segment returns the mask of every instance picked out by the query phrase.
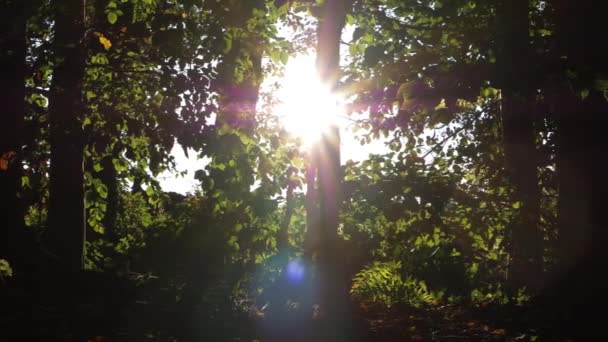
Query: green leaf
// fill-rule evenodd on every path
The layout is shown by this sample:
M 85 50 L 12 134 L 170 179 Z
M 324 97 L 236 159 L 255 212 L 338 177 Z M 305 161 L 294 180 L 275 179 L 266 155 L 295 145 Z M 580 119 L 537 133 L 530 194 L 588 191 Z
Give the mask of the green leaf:
M 117 13 L 112 11 L 107 13 L 107 18 L 110 24 L 113 24 L 117 22 L 118 18 L 118 17 Z
M 125 160 L 118 158 L 112 160 L 114 167 L 117 172 L 125 171 L 128 169 L 128 165 Z
M 98 193 L 102 199 L 106 199 L 108 195 L 108 189 L 106 185 L 102 183 L 98 183 L 96 189 Z
M 349 25 L 354 25 L 355 23 L 355 19 L 351 14 L 347 14 L 346 17 L 346 23 Z
M 287 51 L 283 50 L 280 54 L 280 59 L 283 65 L 287 64 L 287 63 L 289 59 L 289 55 Z
M 225 34 L 223 39 L 224 41 L 224 46 L 223 53 L 228 53 L 232 48 L 233 42 L 232 35 L 228 33 L 226 34 Z
M 275 63 L 279 63 L 280 61 L 280 51 L 276 49 L 275 49 L 270 52 L 270 59 Z
M 497 96 L 498 92 L 498 89 L 491 87 L 487 87 L 482 89 L 482 96 L 487 98 L 489 97 L 493 97 Z
M 21 179 L 21 185 L 23 188 L 27 188 L 31 189 L 30 180 L 31 179 L 27 176 L 22 176 Z
M 4 259 L 0 259 L 0 276 L 5 277 L 12 277 L 13 273 L 13 271 L 8 261 Z

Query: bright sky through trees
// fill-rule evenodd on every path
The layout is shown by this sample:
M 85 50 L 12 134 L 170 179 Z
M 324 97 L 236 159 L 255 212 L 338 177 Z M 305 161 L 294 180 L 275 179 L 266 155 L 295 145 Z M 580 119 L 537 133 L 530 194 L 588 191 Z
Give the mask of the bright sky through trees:
M 336 124 L 340 127 L 341 135 L 341 163 L 350 160 L 361 161 L 371 153 L 381 153 L 387 150 L 382 139 L 374 140 L 369 144 L 361 145 L 352 130 L 353 121 L 346 116 L 341 97 L 336 94 L 331 94 L 319 81 L 315 67 L 315 57 L 311 54 L 292 56 L 286 65 L 284 75 L 278 79 L 268 79 L 267 82 L 277 82 L 281 86 L 274 95 L 278 103 L 272 109 L 272 113 L 278 117 L 288 132 L 302 139 L 305 148 L 317 139 L 324 130 L 332 124 Z M 166 172 L 160 175 L 159 179 L 164 190 L 185 193 L 194 190 L 197 184 L 193 177 L 196 170 L 203 168 L 205 162 L 198 159 L 195 153 L 191 153 L 186 157 L 181 147 L 177 144 L 171 153 L 175 158 L 177 171 L 188 171 L 184 177 L 171 172 Z

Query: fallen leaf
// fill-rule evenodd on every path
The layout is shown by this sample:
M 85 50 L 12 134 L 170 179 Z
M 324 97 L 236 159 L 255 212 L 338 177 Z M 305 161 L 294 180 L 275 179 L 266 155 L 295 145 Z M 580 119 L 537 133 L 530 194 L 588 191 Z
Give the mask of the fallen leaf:
M 492 333 L 496 335 L 505 335 L 507 330 L 503 329 L 498 328 L 500 329 L 495 329 Z
M 15 158 L 17 152 L 11 151 L 3 153 L 0 157 L 0 170 L 8 170 L 10 162 Z

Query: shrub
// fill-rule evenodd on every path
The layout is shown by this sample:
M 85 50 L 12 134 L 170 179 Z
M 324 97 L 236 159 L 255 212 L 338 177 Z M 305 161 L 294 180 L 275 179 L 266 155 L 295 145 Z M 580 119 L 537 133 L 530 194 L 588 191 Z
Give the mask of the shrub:
M 367 266 L 354 277 L 351 293 L 354 298 L 360 301 L 383 305 L 389 307 L 399 304 L 407 304 L 417 306 L 424 304 L 432 303 L 438 300 L 443 296 L 443 292 L 433 292 L 428 289 L 425 282 L 411 277 L 402 278 L 401 262 L 395 261 L 390 261 L 386 262 L 376 262 Z

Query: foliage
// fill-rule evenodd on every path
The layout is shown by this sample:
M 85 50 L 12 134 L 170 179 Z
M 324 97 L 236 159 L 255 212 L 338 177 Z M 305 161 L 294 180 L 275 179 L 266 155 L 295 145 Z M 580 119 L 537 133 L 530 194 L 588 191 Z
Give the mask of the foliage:
M 353 284 L 351 290 L 352 295 L 357 299 L 367 302 L 382 304 L 389 307 L 399 304 L 409 304 L 415 306 L 434 303 L 442 299 L 443 295 L 442 291 L 434 292 L 428 289 L 426 283 L 411 276 L 402 276 L 402 266 L 400 262 L 376 262 L 367 266 L 353 278 Z
M 352 275 L 351 295 L 357 302 L 381 304 L 385 309 L 402 306 L 431 307 L 441 302 L 523 304 L 533 295 L 527 288 L 509 288 L 514 246 L 531 244 L 517 240 L 513 230 L 534 199 L 522 197 L 508 162 L 504 109 L 510 98 L 524 99 L 533 126 L 531 155 L 539 198 L 531 221 L 537 220 L 543 271 L 551 275 L 567 261 L 584 266 L 604 264 L 601 194 L 605 188 L 602 169 L 592 163 L 605 149 L 601 131 L 605 126 L 597 114 L 605 112 L 606 73 L 593 50 L 580 45 L 562 32 L 594 33 L 592 23 L 564 24 L 562 2 L 528 1 L 529 30 L 526 85 L 519 89 L 505 88 L 505 33 L 496 28 L 506 1 L 438 1 L 356 0 L 346 18 L 349 37 L 343 36 L 344 52 L 339 90 L 345 99 L 353 134 L 362 146 L 384 141 L 385 151 L 342 164 L 342 184 L 336 191 L 341 201 L 339 233 L 343 266 Z M 262 88 L 263 81 L 280 74 L 292 55 L 309 50 L 314 43 L 315 22 L 324 1 L 98 0 L 89 2 L 85 10 L 87 30 L 78 48 L 86 60 L 82 97 L 85 186 L 86 240 L 86 269 L 127 277 L 140 291 L 131 314 L 147 311 L 168 321 L 167 327 L 155 327 L 150 316 L 128 334 L 171 340 L 229 340 L 232 328 L 250 337 L 250 315 L 265 316 L 262 307 L 270 295 L 297 296 L 280 290 L 288 261 L 302 256 L 307 216 L 305 175 L 309 162 L 301 142 L 286 132 L 272 110 L 276 87 Z M 23 150 L 17 159 L 21 165 L 19 198 L 29 242 L 17 241 L 35 265 L 41 259 L 52 259 L 40 244 L 48 230 L 50 149 L 49 96 L 56 66 L 53 10 L 59 1 L 28 1 Z M 164 171 L 175 172 L 174 148 L 203 159 L 195 176 L 200 185 L 187 195 L 163 191 L 156 177 Z M 20 281 L 30 270 L 8 263 L 0 253 L 0 280 Z M 590 245 L 563 240 L 568 231 L 582 240 L 587 225 L 595 227 Z M 0 156 L 0 172 L 12 166 L 13 152 Z M 565 260 L 568 252 L 584 245 L 581 260 Z M 561 111 L 566 111 L 594 121 L 578 122 Z M 177 322 L 169 316 L 188 317 L 191 321 Z M 280 244 L 286 226 L 288 247 Z
M 9 278 L 13 276 L 13 271 L 8 261 L 3 259 L 0 259 L 0 279 L 3 283 L 4 282 L 6 278 Z

